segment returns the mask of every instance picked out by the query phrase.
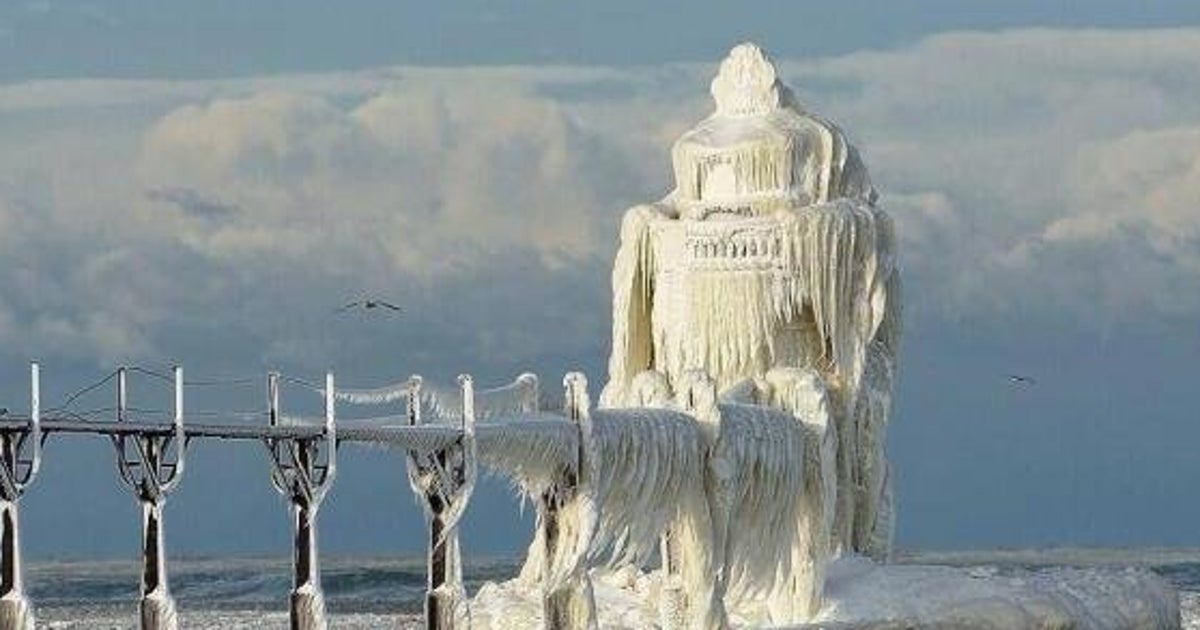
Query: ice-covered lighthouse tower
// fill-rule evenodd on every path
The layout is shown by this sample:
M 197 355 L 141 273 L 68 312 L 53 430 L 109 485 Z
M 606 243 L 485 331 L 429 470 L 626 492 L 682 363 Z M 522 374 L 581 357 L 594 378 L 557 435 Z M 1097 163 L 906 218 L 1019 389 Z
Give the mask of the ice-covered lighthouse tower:
M 629 407 L 651 403 L 655 397 L 670 397 L 689 371 L 704 370 L 726 398 L 791 409 L 788 388 L 798 379 L 817 377 L 829 395 L 837 438 L 837 497 L 832 537 L 835 548 L 879 557 L 888 554 L 892 528 L 892 493 L 884 449 L 899 334 L 899 285 L 891 220 L 876 205 L 877 195 L 857 152 L 838 127 L 804 110 L 778 76 L 774 67 L 759 48 L 746 43 L 733 49 L 710 86 L 717 110 L 677 140 L 672 150 L 676 188 L 660 202 L 633 207 L 625 213 L 613 276 L 613 346 L 602 407 Z

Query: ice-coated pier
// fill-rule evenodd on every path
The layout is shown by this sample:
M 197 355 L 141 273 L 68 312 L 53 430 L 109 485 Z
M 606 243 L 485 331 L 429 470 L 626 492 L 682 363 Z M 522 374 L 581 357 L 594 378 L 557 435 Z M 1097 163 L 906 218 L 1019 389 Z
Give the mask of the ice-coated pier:
M 589 591 L 591 559 L 606 548 L 614 558 L 643 559 L 650 550 L 633 546 L 663 536 L 677 509 L 673 502 L 697 491 L 694 486 L 704 470 L 701 417 L 717 422 L 723 417 L 754 440 L 786 438 L 788 432 L 771 429 L 786 419 L 770 409 L 717 403 L 714 384 L 700 374 L 680 408 L 592 409 L 585 376 L 573 372 L 564 377 L 564 409 L 539 410 L 538 379 L 525 373 L 509 385 L 477 392 L 470 376 L 460 377 L 458 389 L 429 389 L 418 376 L 390 387 L 368 390 L 336 390 L 332 374 L 314 392 L 325 400 L 325 416 L 320 418 L 284 417 L 280 412 L 280 374 L 266 374 L 266 423 L 186 421 L 183 369 L 173 371 L 174 406 L 170 422 L 133 421 L 127 384 L 132 370 L 118 367 L 112 379 L 116 404 L 108 421 L 41 413 L 39 365 L 32 365 L 29 414 L 0 417 L 0 438 L 5 454 L 0 466 L 0 488 L 3 492 L 3 593 L 0 628 L 32 628 L 32 610 L 21 585 L 18 504 L 41 465 L 43 443 L 53 435 L 88 434 L 109 436 L 114 446 L 119 474 L 142 506 L 142 595 L 140 619 L 143 628 L 176 628 L 176 610 L 167 585 L 168 565 L 164 545 L 164 499 L 182 481 L 187 445 L 196 438 L 261 442 L 269 456 L 271 482 L 292 504 L 294 528 L 294 586 L 289 600 L 293 628 L 325 627 L 317 551 L 316 520 L 320 504 L 335 479 L 338 449 L 351 442 L 383 444 L 407 455 L 410 484 L 424 505 L 430 525 L 426 614 L 430 628 L 464 627 L 469 621 L 469 604 L 463 586 L 457 524 L 467 507 L 481 464 L 514 479 L 538 506 L 538 529 L 526 575 L 546 586 L 542 604 L 547 626 L 567 628 L 597 616 Z M 644 462 L 660 468 L 642 481 L 661 493 L 658 507 L 631 503 L 622 512 L 596 509 L 604 505 L 619 505 L 620 482 L 632 480 Z M 406 414 L 337 421 L 337 405 L 370 405 L 405 400 Z M 624 465 L 626 480 L 610 477 L 608 484 L 594 478 Z M 768 466 L 787 468 L 786 452 L 779 450 Z M 580 513 L 580 501 L 591 506 Z
M 42 444 L 53 435 L 86 434 L 108 436 L 114 445 L 119 476 L 142 506 L 142 574 L 140 620 L 142 628 L 177 628 L 175 605 L 168 588 L 163 515 L 164 500 L 182 479 L 187 446 L 195 438 L 262 442 L 269 457 L 271 482 L 292 506 L 294 525 L 294 584 L 289 603 L 293 628 L 326 627 L 317 550 L 316 519 L 320 504 L 335 479 L 338 447 L 347 442 L 382 444 L 407 454 L 413 488 L 426 505 L 430 521 L 429 593 L 427 607 L 431 627 L 453 627 L 452 611 L 463 606 L 458 544 L 454 528 L 465 507 L 476 477 L 476 441 L 487 452 L 510 447 L 528 437 L 544 444 L 529 448 L 543 452 L 545 466 L 569 467 L 568 454 L 579 448 L 569 420 L 563 415 L 537 413 L 537 379 L 525 374 L 512 385 L 483 393 L 485 397 L 509 397 L 516 401 L 502 411 L 510 417 L 475 432 L 474 390 L 469 376 L 460 378 L 461 390 L 446 394 L 422 390 L 420 376 L 386 389 L 336 391 L 332 374 L 326 376 L 324 388 L 313 388 L 325 401 L 323 418 L 284 417 L 280 412 L 280 374 L 270 373 L 264 379 L 267 398 L 264 423 L 229 422 L 185 423 L 183 370 L 173 369 L 174 408 L 170 422 L 133 421 L 127 386 L 131 370 L 123 367 L 111 374 L 116 402 L 109 420 L 88 419 L 68 411 L 42 415 L 40 399 L 40 367 L 32 364 L 29 415 L 6 414 L 0 421 L 0 628 L 33 628 L 33 612 L 22 585 L 19 537 L 19 499 L 33 483 L 42 463 Z M 336 418 L 337 400 L 360 404 L 389 402 L 396 397 L 408 400 L 407 414 L 350 421 L 339 427 Z M 421 422 L 423 406 L 438 422 Z

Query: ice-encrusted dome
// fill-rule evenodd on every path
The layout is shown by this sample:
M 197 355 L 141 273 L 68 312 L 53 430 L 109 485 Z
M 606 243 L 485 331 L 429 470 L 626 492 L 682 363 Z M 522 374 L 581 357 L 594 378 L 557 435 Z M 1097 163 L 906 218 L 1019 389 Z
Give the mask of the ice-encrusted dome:
M 710 86 L 717 111 L 677 139 L 672 151 L 676 183 L 676 200 L 688 210 L 709 214 L 715 211 L 742 216 L 766 215 L 783 205 L 806 205 L 846 196 L 874 200 L 867 172 L 839 129 L 830 123 L 804 112 L 790 91 L 778 78 L 776 69 L 761 49 L 751 43 L 733 47 Z

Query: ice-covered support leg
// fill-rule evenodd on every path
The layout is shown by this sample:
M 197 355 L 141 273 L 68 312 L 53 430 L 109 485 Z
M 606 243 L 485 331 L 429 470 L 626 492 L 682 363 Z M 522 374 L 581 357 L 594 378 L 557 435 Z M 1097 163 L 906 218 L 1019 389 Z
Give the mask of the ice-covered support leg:
M 150 629 L 174 628 L 178 625 L 175 605 L 167 587 L 167 575 L 163 533 L 162 512 L 163 505 L 161 501 L 142 501 L 142 599 L 140 603 L 141 628 Z
M 882 475 L 876 513 L 864 552 L 867 556 L 879 562 L 891 562 L 894 543 L 895 500 L 890 462 L 884 462 L 882 466 Z
M 408 472 L 410 485 L 424 505 L 429 527 L 427 588 L 424 609 L 427 629 L 442 630 L 469 626 L 469 604 L 462 578 L 462 566 L 457 526 L 470 500 L 477 474 L 477 458 L 475 440 L 475 400 L 473 382 L 470 376 L 463 375 L 458 378 L 462 393 L 462 436 L 456 444 L 432 453 L 409 453 Z M 413 377 L 409 383 L 408 418 L 411 425 L 421 424 L 421 378 Z
M 428 564 L 427 585 L 424 606 L 426 626 L 429 630 L 443 630 L 467 626 L 456 622 L 463 617 L 468 605 L 461 577 L 461 556 L 457 534 L 447 533 L 442 523 L 443 515 L 436 514 L 431 518 L 429 531 L 430 539 L 427 557 Z
M 183 475 L 187 440 L 183 426 L 183 373 L 181 368 L 174 367 L 174 414 L 171 431 L 167 433 L 139 433 L 112 436 L 121 480 L 135 493 L 142 512 L 141 534 L 142 564 L 140 614 L 140 626 L 146 630 L 173 630 L 178 627 L 176 606 L 168 588 L 163 523 L 163 505 L 169 493 L 177 486 Z M 122 423 L 128 419 L 127 370 L 120 367 L 117 382 L 117 420 Z
M 544 627 L 554 630 L 577 629 L 593 629 L 598 627 L 592 586 L 586 564 L 586 556 L 596 529 L 598 515 L 589 490 L 592 481 L 590 400 L 586 377 L 580 372 L 571 372 L 564 377 L 566 415 L 579 426 L 580 437 L 576 471 L 565 471 L 562 479 L 544 492 L 538 502 L 538 522 L 543 547 L 541 554 L 543 561 L 542 582 Z
M 857 470 L 854 462 L 857 456 L 856 429 L 853 416 L 848 412 L 846 400 L 847 393 L 844 388 L 830 387 L 829 392 L 837 443 L 835 466 L 837 477 L 833 522 L 831 534 L 831 544 L 836 554 L 854 552 L 853 539 L 855 508 L 858 504 L 859 488 L 856 478 Z
M 519 375 L 516 380 L 521 387 L 522 394 L 520 406 L 521 411 L 525 413 L 538 413 L 541 404 L 540 395 L 539 379 L 536 374 L 530 372 L 526 372 Z
M 33 607 L 24 593 L 19 531 L 19 499 L 35 478 L 40 467 L 41 447 L 43 438 L 40 428 L 40 384 L 39 367 L 35 362 L 31 367 L 30 421 L 25 427 L 0 433 L 0 630 L 32 630 L 35 626 Z
M 289 610 L 290 626 L 293 630 L 306 629 L 325 628 L 324 600 L 320 584 L 319 559 L 317 546 L 316 511 L 306 500 L 299 500 L 292 503 L 294 537 L 293 542 L 293 588 L 289 595 Z
M 728 576 L 726 566 L 730 498 L 729 493 L 730 463 L 720 455 L 720 419 L 715 382 L 702 371 L 693 371 L 685 374 L 677 389 L 677 405 L 695 418 L 702 428 L 707 443 L 709 468 L 705 482 L 705 497 L 693 498 L 690 505 L 683 505 L 663 541 L 663 562 L 665 586 L 660 614 L 665 626 L 670 623 L 677 628 L 711 630 L 727 628 L 729 624 L 724 602 Z
M 18 502 L 1 501 L 0 506 L 0 517 L 3 529 L 0 542 L 0 552 L 3 556 L 0 560 L 0 623 L 0 630 L 22 630 L 34 628 L 34 618 L 32 606 L 24 593 L 21 574 L 22 570 L 19 546 L 18 517 Z
M 856 460 L 858 487 L 855 525 L 853 533 L 853 548 L 878 561 L 888 561 L 891 552 L 893 505 L 891 482 L 885 447 L 887 425 L 891 407 L 892 385 L 894 374 L 894 359 L 882 344 L 875 343 L 868 354 L 868 359 L 855 410 L 855 423 L 858 433 L 858 456 Z
M 679 546 L 671 542 L 671 532 L 669 531 L 661 537 L 660 546 L 661 572 L 662 577 L 659 614 L 661 627 L 665 630 L 682 630 L 688 627 L 688 619 L 687 594 L 684 582 L 680 572 L 681 559 Z
M 299 438 L 268 438 L 266 442 L 272 465 L 271 480 L 276 489 L 290 501 L 293 518 L 293 585 L 289 602 L 290 627 L 294 630 L 314 630 L 327 628 L 323 595 L 321 588 L 317 536 L 317 515 L 321 504 L 336 475 L 336 456 L 335 389 L 333 375 L 327 373 L 325 388 L 325 417 L 324 432 L 313 437 Z M 268 394 L 269 418 L 272 426 L 279 425 L 279 374 L 271 373 L 268 378 Z
M 770 387 L 771 405 L 786 410 L 804 426 L 804 492 L 800 505 L 796 535 L 791 548 L 791 573 L 780 580 L 769 595 L 768 606 L 772 622 L 779 624 L 806 622 L 818 613 L 822 604 L 826 568 L 832 553 L 833 520 L 837 495 L 837 455 L 838 445 L 836 427 L 831 416 L 828 394 L 820 375 L 812 370 L 800 368 L 778 368 L 767 372 L 766 379 Z

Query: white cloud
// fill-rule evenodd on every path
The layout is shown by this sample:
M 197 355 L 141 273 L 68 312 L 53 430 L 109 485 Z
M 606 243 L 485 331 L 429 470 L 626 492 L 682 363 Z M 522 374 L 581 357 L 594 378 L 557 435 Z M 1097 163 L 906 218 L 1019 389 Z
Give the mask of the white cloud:
M 556 103 L 514 90 L 480 93 L 451 89 L 387 90 L 350 107 L 338 107 L 322 97 L 288 92 L 265 93 L 179 108 L 162 118 L 147 134 L 139 161 L 141 178 L 147 188 L 190 190 L 243 210 L 223 223 L 193 222 L 181 226 L 187 242 L 221 258 L 263 253 L 302 259 L 315 249 L 343 253 L 349 266 L 386 261 L 390 272 L 431 272 L 471 263 L 485 254 L 532 247 L 548 262 L 564 264 L 592 257 L 598 250 L 597 227 L 613 225 L 605 192 L 629 172 L 602 139 L 587 134 Z
M 793 83 L 823 112 L 844 123 L 859 141 L 887 204 L 894 205 L 901 231 L 916 229 L 921 238 L 905 235 L 904 260 L 919 276 L 918 308 L 927 299 L 948 309 L 948 314 L 984 318 L 1037 310 L 1044 316 L 1085 326 L 1193 313 L 1200 309 L 1200 278 L 1195 261 L 1200 254 L 1197 176 L 1200 76 L 1194 72 L 1194 60 L 1200 57 L 1200 32 L 1193 29 L 1145 31 L 1077 31 L 1031 30 L 996 33 L 951 33 L 932 37 L 909 49 L 859 53 L 837 58 L 786 65 Z M 928 238 L 930 216 L 912 214 L 912 199 L 935 199 L 953 212 L 954 224 L 939 223 L 936 242 Z
M 209 352 L 316 362 L 379 346 L 378 331 L 361 322 L 331 341 L 329 306 L 358 291 L 403 292 L 418 314 L 385 337 L 427 358 L 451 336 L 466 336 L 453 322 L 486 322 L 514 333 L 475 338 L 454 350 L 465 364 L 480 352 L 543 357 L 580 347 L 603 348 L 607 267 L 622 207 L 667 192 L 670 140 L 706 112 L 710 65 L 637 68 L 390 68 L 351 73 L 203 81 L 53 81 L 0 87 L 0 261 L 7 271 L 0 277 L 0 338 L 11 351 L 92 358 L 155 355 L 180 347 L 176 332 L 213 340 Z M 1191 29 L 1135 32 L 1049 31 L 944 34 L 902 49 L 779 63 L 803 101 L 844 126 L 858 143 L 900 230 L 912 317 L 1001 318 L 1014 305 L 1039 308 L 1042 316 L 1091 326 L 1122 319 L 1195 316 L 1199 310 L 1200 257 L 1200 79 L 1192 70 L 1200 52 L 1200 33 Z M 464 294 L 475 291 L 495 297 L 484 313 L 460 314 Z

